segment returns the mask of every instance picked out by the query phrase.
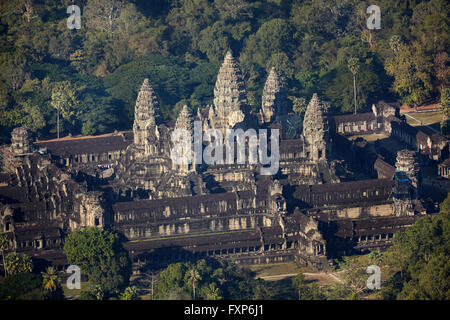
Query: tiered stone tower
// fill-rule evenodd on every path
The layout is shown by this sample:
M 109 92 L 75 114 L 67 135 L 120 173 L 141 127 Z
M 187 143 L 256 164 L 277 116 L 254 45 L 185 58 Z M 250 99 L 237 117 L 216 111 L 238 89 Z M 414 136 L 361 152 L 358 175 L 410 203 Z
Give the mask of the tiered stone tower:
M 276 116 L 284 115 L 286 112 L 286 98 L 285 91 L 282 84 L 279 76 L 275 69 L 276 68 L 272 68 L 269 74 L 264 87 L 263 92 L 262 98 L 261 119 L 261 123 L 269 123 L 275 120 Z
M 218 129 L 225 135 L 226 129 L 233 128 L 236 124 L 241 123 L 245 120 L 247 105 L 246 91 L 240 68 L 233 57 L 231 52 L 229 51 L 226 56 L 218 74 L 214 90 L 214 107 L 210 112 L 208 119 L 211 127 Z
M 417 152 L 405 149 L 398 151 L 396 161 L 396 166 L 395 164 L 397 170 L 406 172 L 410 180 L 413 193 L 413 198 L 418 198 L 421 183 L 422 179 L 421 175 L 420 166 L 417 156 Z
M 12 131 L 11 138 L 11 142 L 10 151 L 15 153 L 19 155 L 30 153 L 33 151 L 33 142 L 31 130 L 27 127 L 26 128 L 25 126 L 16 128 Z
M 159 113 L 159 104 L 154 91 L 150 84 L 148 79 L 145 79 L 138 94 L 135 107 L 135 114 L 133 127 L 134 135 L 134 144 L 136 148 L 145 150 L 148 142 L 148 138 L 155 136 L 158 136 L 158 130 L 157 126 L 159 123 L 160 114 Z
M 327 160 L 330 153 L 330 142 L 328 121 L 326 115 L 328 107 L 326 104 L 319 100 L 317 94 L 314 94 L 306 110 L 303 125 L 304 149 L 305 157 L 313 161 Z
M 184 151 L 180 149 L 173 148 L 172 151 L 176 151 L 178 157 L 181 157 L 182 161 L 177 162 L 172 159 L 172 169 L 179 173 L 184 174 L 195 170 L 195 163 L 193 151 L 193 118 L 190 110 L 187 105 L 184 105 L 176 121 L 175 130 L 179 129 L 183 129 L 187 131 L 189 138 L 191 146 L 186 148 Z M 178 145 L 188 137 L 182 136 L 172 142 L 176 145 Z M 186 154 L 187 151 L 190 154 Z

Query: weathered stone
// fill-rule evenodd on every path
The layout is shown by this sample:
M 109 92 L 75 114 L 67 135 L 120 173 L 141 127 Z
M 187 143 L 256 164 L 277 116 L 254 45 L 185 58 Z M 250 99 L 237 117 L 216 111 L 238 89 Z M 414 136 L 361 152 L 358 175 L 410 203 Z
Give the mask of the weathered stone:
M 411 182 L 411 185 L 413 189 L 413 194 L 414 198 L 417 198 L 419 194 L 420 188 L 422 181 L 420 166 L 417 156 L 417 152 L 404 149 L 406 150 L 401 150 L 397 152 L 396 164 L 395 165 L 397 170 L 406 172 Z
M 306 110 L 303 125 L 303 135 L 305 143 L 304 149 L 306 157 L 307 158 L 314 161 L 323 160 L 327 160 L 330 153 L 330 141 L 328 120 L 326 117 L 328 105 L 319 100 L 317 94 L 314 94 Z
M 48 148 L 48 152 L 29 153 L 27 133 L 14 132 L 17 150 L 10 153 L 6 148 L 0 148 L 0 231 L 4 231 L 15 241 L 14 249 L 43 256 L 50 247 L 58 251 L 65 235 L 86 226 L 106 227 L 121 234 L 130 241 L 124 243 L 136 265 L 155 261 L 176 262 L 178 257 L 190 252 L 196 256 L 211 256 L 228 259 L 232 257 L 237 263 L 248 264 L 297 260 L 318 269 L 327 267 L 331 258 L 361 250 L 385 248 L 390 245 L 391 234 L 408 226 L 426 210 L 419 199 L 411 201 L 409 179 L 391 179 L 392 175 L 385 174 L 388 179 L 371 179 L 374 159 L 364 146 L 350 142 L 338 133 L 383 130 L 384 122 L 400 122 L 388 107 L 375 109 L 376 114 L 349 115 L 334 117 L 336 132 L 329 132 L 326 105 L 314 94 L 305 115 L 302 135 L 298 139 L 280 137 L 280 175 L 260 176 L 257 171 L 260 164 L 202 164 L 197 167 L 174 163 L 171 154 L 175 142 L 171 140 L 175 129 L 186 129 L 182 137 L 192 141 L 193 118 L 188 107 L 184 106 L 175 122 L 160 121 L 157 97 L 146 79 L 137 97 L 133 130 L 92 137 L 68 137 L 58 140 L 38 142 L 36 146 Z M 229 128 L 258 129 L 254 114 L 248 113 L 244 84 L 236 62 L 228 52 L 217 79 L 214 104 L 197 110 L 197 118 L 202 121 L 204 130 L 215 127 L 223 131 Z M 262 129 L 281 128 L 276 115 L 284 113 L 283 88 L 273 69 L 266 80 L 262 104 Z M 416 164 L 406 152 L 398 155 L 398 169 L 409 173 L 412 184 L 420 185 Z M 347 163 L 356 164 L 352 157 L 363 152 L 360 176 L 348 170 Z
M 19 155 L 24 154 L 31 153 L 33 150 L 33 142 L 31 130 L 27 127 L 26 128 L 25 126 L 16 128 L 12 131 L 11 138 L 11 144 L 10 151 L 15 153 Z
M 279 76 L 275 69 L 276 68 L 272 68 L 269 74 L 264 87 L 262 97 L 261 119 L 263 123 L 268 123 L 273 121 L 276 116 L 280 116 L 286 114 L 286 98 L 285 91 L 282 84 Z
M 231 52 L 229 51 L 226 55 L 218 74 L 214 90 L 214 109 L 210 109 L 209 120 L 213 128 L 221 130 L 224 134 L 226 129 L 235 127 L 233 126 L 244 121 L 247 107 L 247 103 L 246 90 L 239 66 L 233 57 Z
M 144 149 L 148 138 L 153 135 L 157 134 L 157 126 L 159 122 L 160 115 L 159 110 L 159 104 L 155 93 L 150 84 L 148 79 L 145 79 L 138 94 L 135 109 L 135 117 L 133 126 L 134 136 L 134 143 L 137 148 Z
M 195 171 L 195 162 L 193 148 L 193 119 L 190 111 L 187 105 L 184 105 L 179 115 L 175 124 L 175 130 L 179 129 L 183 130 L 181 135 L 177 137 L 176 136 L 172 137 L 172 141 L 175 147 L 171 147 L 172 166 L 172 170 L 182 174 L 185 174 L 191 171 Z

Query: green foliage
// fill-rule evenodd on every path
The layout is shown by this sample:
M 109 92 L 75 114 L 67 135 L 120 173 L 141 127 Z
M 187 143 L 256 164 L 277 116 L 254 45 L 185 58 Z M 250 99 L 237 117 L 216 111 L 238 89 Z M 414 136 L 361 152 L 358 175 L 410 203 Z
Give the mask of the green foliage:
M 434 216 L 426 216 L 419 219 L 410 227 L 403 231 L 395 234 L 393 240 L 393 246 L 383 253 L 375 251 L 365 255 L 343 258 L 339 265 L 342 272 L 339 276 L 345 281 L 345 287 L 355 295 L 341 294 L 337 291 L 338 295 L 345 295 L 346 299 L 355 298 L 368 293 L 364 286 L 369 274 L 365 273 L 367 266 L 374 264 L 381 268 L 381 290 L 375 294 L 381 299 L 448 300 L 450 296 L 450 282 L 449 278 L 450 268 L 449 250 L 450 242 L 450 192 L 449 195 L 441 205 L 441 212 Z
M 155 288 L 155 297 L 158 299 L 192 299 L 195 286 L 195 299 L 208 300 L 233 299 L 251 299 L 257 290 L 258 282 L 254 280 L 250 271 L 239 267 L 232 263 L 224 262 L 220 262 L 213 260 L 205 260 L 201 259 L 195 263 L 189 262 L 171 264 L 159 273 Z
M 304 115 L 305 112 L 308 104 L 307 100 L 303 97 L 298 98 L 294 97 L 293 100 L 293 111 L 299 115 Z
M 28 272 L 32 272 L 33 267 L 33 263 L 30 257 L 24 254 L 22 255 L 18 254 L 14 252 L 9 252 L 5 257 L 5 263 L 8 276 L 9 275 L 14 275 L 20 273 Z
M 44 296 L 42 288 L 42 279 L 40 275 L 30 273 L 26 272 L 27 273 L 19 273 L 6 277 L 0 284 L 0 300 L 43 300 Z
M 114 295 L 126 287 L 128 283 L 131 271 L 130 268 L 131 264 L 126 251 L 122 248 L 121 243 L 117 234 L 107 231 L 101 231 L 93 227 L 75 232 L 66 238 L 64 245 L 64 251 L 70 264 L 78 265 L 83 273 L 87 275 L 97 298 L 105 296 Z
M 427 216 L 420 219 L 414 223 L 414 225 L 403 232 L 396 234 L 393 240 L 394 244 L 393 250 L 402 258 L 402 269 L 406 274 L 405 276 L 407 280 L 397 298 L 400 299 L 417 299 L 446 300 L 450 299 L 450 280 L 448 276 L 450 272 L 449 245 L 450 247 L 450 212 L 447 211 L 449 196 L 442 206 L 442 210 L 440 214 L 432 218 Z
M 444 113 L 446 117 L 446 118 L 450 118 L 450 88 L 443 88 L 441 92 L 441 97 L 440 106 Z
M 89 290 L 84 290 L 82 291 L 81 291 L 78 299 L 81 300 L 97 300 L 97 298 L 94 293 L 93 293 Z
M 403 102 L 415 106 L 422 104 L 430 94 L 432 89 L 431 66 L 432 66 L 430 57 L 429 57 L 421 44 L 417 42 L 413 42 L 411 45 L 403 44 L 399 45 L 397 51 L 394 51 L 392 55 L 388 57 L 385 63 L 385 68 L 388 74 L 394 77 L 393 90 L 402 97 Z
M 438 0 L 397 2 L 390 0 L 381 0 L 378 5 L 383 9 L 383 28 L 374 32 L 365 27 L 367 2 L 342 0 L 337 3 L 325 0 L 309 1 L 274 0 L 270 1 L 222 0 L 137 1 L 111 0 L 87 0 L 82 3 L 82 31 L 69 30 L 66 25 L 67 1 L 27 2 L 27 6 L 4 2 L 0 14 L 0 138 L 2 143 L 9 139 L 10 130 L 19 125 L 28 125 L 39 138 L 54 138 L 57 114 L 51 104 L 65 106 L 65 119 L 62 124 L 63 134 L 97 134 L 131 127 L 137 91 L 144 77 L 149 77 L 160 99 L 164 118 L 174 118 L 174 105 L 183 100 L 195 109 L 211 104 L 216 73 L 226 51 L 230 49 L 238 56 L 246 83 L 249 103 L 254 110 L 258 109 L 267 71 L 274 65 L 285 81 L 288 95 L 309 98 L 316 92 L 331 103 L 336 113 L 353 111 L 353 78 L 346 61 L 351 57 L 358 57 L 360 68 L 357 74 L 357 109 L 363 111 L 377 99 L 391 100 L 400 98 L 403 102 L 416 105 L 438 96 L 438 88 L 448 87 L 449 79 L 448 73 L 449 21 L 447 0 Z M 54 93 L 52 88 L 65 80 L 72 85 L 64 95 Z
M 447 119 L 442 119 L 440 123 L 440 128 L 441 132 L 443 135 L 447 135 L 450 134 L 450 118 L 445 118 Z
M 138 300 L 138 297 L 139 299 L 137 288 L 134 286 L 130 286 L 132 287 L 127 287 L 124 292 L 120 295 L 120 300 Z

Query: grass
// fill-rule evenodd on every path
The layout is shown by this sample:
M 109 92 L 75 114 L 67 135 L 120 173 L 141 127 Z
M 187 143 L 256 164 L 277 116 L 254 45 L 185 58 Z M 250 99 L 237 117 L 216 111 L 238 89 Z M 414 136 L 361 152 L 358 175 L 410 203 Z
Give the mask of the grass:
M 294 262 L 284 262 L 280 263 L 276 263 L 261 265 L 251 265 L 247 267 L 256 273 L 256 277 L 273 276 L 285 274 L 290 274 L 304 272 L 310 272 L 311 270 L 305 267 L 300 267 Z
M 418 120 L 423 122 L 423 124 L 421 124 L 413 119 L 407 116 L 406 117 L 407 123 L 411 125 L 412 126 L 420 126 L 424 124 L 430 125 L 431 124 L 440 123 L 440 122 L 443 118 L 443 112 L 441 111 L 436 111 L 434 112 L 414 113 L 409 113 L 407 114 L 411 116 Z
M 64 295 L 66 298 L 80 295 L 81 291 L 86 290 L 89 288 L 89 284 L 86 280 L 86 282 L 81 282 L 80 284 L 81 288 L 79 289 L 68 289 L 66 283 L 62 283 L 61 285 L 63 290 Z

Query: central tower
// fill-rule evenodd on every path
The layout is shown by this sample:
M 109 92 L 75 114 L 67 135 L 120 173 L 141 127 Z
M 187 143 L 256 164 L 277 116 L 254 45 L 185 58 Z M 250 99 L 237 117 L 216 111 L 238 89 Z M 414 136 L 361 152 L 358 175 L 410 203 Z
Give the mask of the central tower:
M 226 130 L 234 127 L 235 125 L 244 121 L 247 105 L 247 100 L 245 87 L 240 68 L 232 55 L 231 51 L 228 51 L 218 74 L 214 90 L 214 106 L 210 112 L 208 119 L 212 127 L 218 129 L 224 134 Z
M 134 136 L 134 144 L 137 149 L 145 150 L 148 140 L 158 135 L 158 131 L 157 124 L 159 124 L 160 115 L 159 112 L 159 104 L 155 93 L 147 78 L 145 79 L 140 89 L 136 102 L 133 128 Z
M 328 120 L 326 116 L 328 105 L 321 101 L 315 93 L 307 107 L 304 118 L 303 126 L 304 148 L 305 156 L 310 160 L 315 161 L 328 160 L 330 153 L 331 146 L 330 142 L 330 138 Z

